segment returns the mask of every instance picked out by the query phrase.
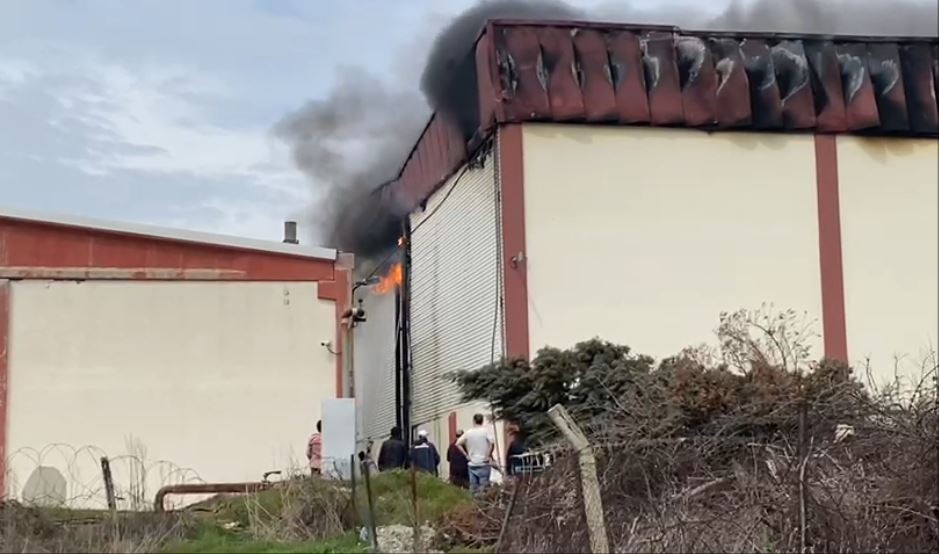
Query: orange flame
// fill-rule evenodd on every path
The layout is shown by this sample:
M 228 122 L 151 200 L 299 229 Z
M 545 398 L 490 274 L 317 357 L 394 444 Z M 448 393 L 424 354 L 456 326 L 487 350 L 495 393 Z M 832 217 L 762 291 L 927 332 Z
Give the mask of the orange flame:
M 372 287 L 373 292 L 377 294 L 386 294 L 393 291 L 401 285 L 403 278 L 402 265 L 399 263 L 394 263 L 391 267 L 386 275 L 383 276 L 379 282 Z

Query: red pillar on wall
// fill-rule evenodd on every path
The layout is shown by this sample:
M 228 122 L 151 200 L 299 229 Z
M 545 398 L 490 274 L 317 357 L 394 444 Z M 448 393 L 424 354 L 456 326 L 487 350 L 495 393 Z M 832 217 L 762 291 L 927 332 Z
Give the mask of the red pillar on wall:
M 10 292 L 9 281 L 0 279 L 0 498 L 6 498 L 7 451 L 8 387 L 8 367 L 9 345 L 10 313 Z
M 499 128 L 499 165 L 500 169 L 502 238 L 505 318 L 505 351 L 508 358 L 529 358 L 529 335 L 526 242 L 522 124 L 508 124 Z
M 837 141 L 835 135 L 816 135 L 815 145 L 819 239 L 819 250 L 820 260 L 824 354 L 826 358 L 848 362 L 841 231 L 840 220 L 839 185 L 837 154 Z

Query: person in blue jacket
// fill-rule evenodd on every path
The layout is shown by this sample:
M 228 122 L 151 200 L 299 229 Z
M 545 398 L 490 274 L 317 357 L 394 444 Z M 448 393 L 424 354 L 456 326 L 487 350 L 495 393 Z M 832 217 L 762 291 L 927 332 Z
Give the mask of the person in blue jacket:
M 410 458 L 415 469 L 427 472 L 437 476 L 440 457 L 435 445 L 429 441 L 427 431 L 422 429 L 418 431 L 417 439 L 411 449 Z

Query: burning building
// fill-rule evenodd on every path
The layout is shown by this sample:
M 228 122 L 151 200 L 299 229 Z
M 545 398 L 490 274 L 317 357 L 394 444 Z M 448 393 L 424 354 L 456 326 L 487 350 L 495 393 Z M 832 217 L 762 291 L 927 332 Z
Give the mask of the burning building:
M 449 372 L 478 368 L 504 356 L 527 358 L 546 345 L 564 347 L 597 336 L 661 357 L 711 339 L 719 312 L 770 304 L 795 309 L 818 321 L 819 342 L 814 353 L 893 374 L 897 354 L 919 360 L 939 335 L 937 255 L 939 168 L 939 41 L 934 38 L 886 38 L 687 31 L 675 28 L 555 21 L 496 20 L 488 22 L 469 53 L 451 64 L 450 97 L 460 100 L 438 106 L 395 180 L 384 187 L 383 195 L 406 212 L 400 286 L 394 294 L 367 297 L 371 315 L 356 352 L 357 392 L 362 398 L 365 434 L 377 438 L 395 423 L 426 428 L 443 444 L 477 406 L 463 406 Z

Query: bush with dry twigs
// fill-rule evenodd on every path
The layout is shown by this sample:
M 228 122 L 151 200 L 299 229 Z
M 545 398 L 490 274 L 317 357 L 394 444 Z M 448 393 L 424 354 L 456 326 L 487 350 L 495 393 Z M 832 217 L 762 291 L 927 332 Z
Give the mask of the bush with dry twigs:
M 722 315 L 719 331 L 720 349 L 690 349 L 653 367 L 646 357 L 630 355 L 629 349 L 594 339 L 569 351 L 545 350 L 531 362 L 506 363 L 531 389 L 516 403 L 491 386 L 499 379 L 489 367 L 479 377 L 461 376 L 464 394 L 491 401 L 498 414 L 534 427 L 543 448 L 554 451 L 555 464 L 548 473 L 514 480 L 506 491 L 479 499 L 472 513 L 455 514 L 442 529 L 451 540 L 511 552 L 576 552 L 589 550 L 576 456 L 555 441 L 538 410 L 555 402 L 564 404 L 589 434 L 595 448 L 610 546 L 617 552 L 830 552 L 834 551 L 907 552 L 935 551 L 939 540 L 939 494 L 935 362 L 931 362 L 917 387 L 863 388 L 849 367 L 832 361 L 810 362 L 806 346 L 809 329 L 791 312 L 775 313 L 765 310 Z

